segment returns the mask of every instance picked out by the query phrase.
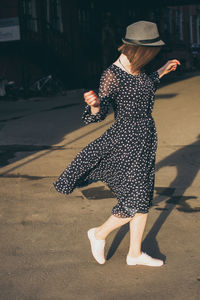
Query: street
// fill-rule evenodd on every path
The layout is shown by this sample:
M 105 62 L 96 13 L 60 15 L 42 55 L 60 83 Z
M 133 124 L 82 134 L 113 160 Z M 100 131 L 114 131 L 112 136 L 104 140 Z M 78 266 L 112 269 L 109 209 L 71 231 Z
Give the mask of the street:
M 100 265 L 93 259 L 87 235 L 87 229 L 100 225 L 111 214 L 111 210 L 117 200 L 104 182 L 93 183 L 83 188 L 75 189 L 69 196 L 57 193 L 52 184 L 79 151 L 89 143 L 102 134 L 114 122 L 112 111 L 103 122 L 85 125 L 81 119 L 85 103 L 82 90 L 69 91 L 66 96 L 52 97 L 45 99 L 37 99 L 14 101 L 0 101 L 0 166 L 1 195 L 0 208 L 0 232 L 1 236 L 0 255 L 1 260 L 0 283 L 0 299 L 5 300 L 102 300 L 124 300 L 128 299 L 141 300 L 187 300 L 200 300 L 200 241 L 199 237 L 200 219 L 200 102 L 200 74 L 162 86 L 157 90 L 153 116 L 156 124 L 158 135 L 158 142 L 154 204 L 150 211 L 143 241 L 143 250 L 154 257 L 166 260 L 165 265 L 159 268 L 140 266 L 127 266 L 125 261 L 129 245 L 128 225 L 111 233 L 106 242 L 106 265 Z

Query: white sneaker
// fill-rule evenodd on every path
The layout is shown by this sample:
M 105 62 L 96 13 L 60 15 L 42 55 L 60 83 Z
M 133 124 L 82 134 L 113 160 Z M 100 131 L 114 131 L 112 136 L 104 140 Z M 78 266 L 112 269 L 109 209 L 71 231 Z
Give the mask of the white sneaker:
M 129 265 L 139 265 L 156 266 L 161 266 L 165 263 L 162 260 L 153 258 L 145 253 L 143 251 L 142 254 L 140 256 L 136 257 L 132 257 L 127 255 L 126 259 L 126 263 Z
M 87 232 L 89 240 L 90 240 L 91 248 L 93 256 L 98 263 L 100 264 L 104 264 L 105 262 L 104 254 L 105 240 L 100 239 L 96 239 L 94 235 L 95 229 L 97 228 L 93 228 L 89 230 Z

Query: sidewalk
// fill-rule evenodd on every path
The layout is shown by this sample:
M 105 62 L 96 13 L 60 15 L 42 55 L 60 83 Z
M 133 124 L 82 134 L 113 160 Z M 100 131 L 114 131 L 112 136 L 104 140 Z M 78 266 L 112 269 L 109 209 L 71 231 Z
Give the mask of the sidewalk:
M 0 102 L 0 125 L 0 150 L 7 159 L 7 164 L 0 169 L 1 193 L 0 212 L 0 224 L 1 244 L 0 249 L 1 267 L 0 276 L 1 292 L 0 299 L 5 300 L 50 300 L 123 300 L 133 299 L 140 300 L 177 300 L 199 300 L 200 290 L 199 251 L 200 247 L 199 232 L 200 200 L 199 196 L 200 188 L 200 137 L 200 103 L 199 99 L 200 89 L 200 75 L 159 87 L 156 96 L 154 114 L 158 135 L 157 166 L 154 205 L 150 212 L 143 243 L 143 251 L 155 257 L 166 259 L 166 263 L 161 269 L 142 266 L 130 267 L 124 264 L 129 244 L 129 234 L 127 226 L 113 232 L 107 239 L 106 248 L 107 263 L 99 266 L 92 257 L 86 233 L 89 228 L 99 225 L 109 216 L 116 200 L 106 185 L 101 182 L 94 183 L 84 188 L 76 189 L 69 195 L 58 194 L 52 187 L 52 183 L 65 167 L 82 148 L 104 132 L 113 123 L 113 113 L 109 114 L 103 122 L 84 126 L 81 119 L 84 103 L 81 92 L 67 97 L 45 99 L 34 101 Z
M 5 121 L 9 120 L 8 119 L 7 114 L 11 120 L 12 116 L 14 120 L 15 116 L 16 118 L 21 117 L 28 114 L 40 111 L 44 111 L 50 109 L 63 106 L 63 105 L 78 104 L 82 99 L 84 90 L 82 89 L 78 89 L 76 90 L 70 90 L 65 92 L 65 95 L 61 95 L 49 97 L 38 97 L 26 99 L 12 100 L 14 101 L 8 100 L 1 100 L 0 103 L 0 122 Z

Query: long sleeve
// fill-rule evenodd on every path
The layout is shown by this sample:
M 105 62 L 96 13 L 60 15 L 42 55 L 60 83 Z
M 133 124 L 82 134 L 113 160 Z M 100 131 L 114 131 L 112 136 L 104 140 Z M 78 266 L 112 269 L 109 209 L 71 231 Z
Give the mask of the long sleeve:
M 91 111 L 90 107 L 87 103 L 84 110 L 84 111 L 82 115 L 82 119 L 85 124 L 88 124 L 94 122 L 100 122 L 105 119 L 108 113 L 110 105 L 116 94 L 118 90 L 118 82 L 116 77 L 114 73 L 108 68 L 103 72 L 101 76 L 98 94 L 98 96 L 100 100 L 100 111 L 96 114 L 92 114 Z
M 152 73 L 148 75 L 153 82 L 154 84 L 154 91 L 156 91 L 158 87 L 160 82 L 159 73 L 156 71 L 152 72 Z

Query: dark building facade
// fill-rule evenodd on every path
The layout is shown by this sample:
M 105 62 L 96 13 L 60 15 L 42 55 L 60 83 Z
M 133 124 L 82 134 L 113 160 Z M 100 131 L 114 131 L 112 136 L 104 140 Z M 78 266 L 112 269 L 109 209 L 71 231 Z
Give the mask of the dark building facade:
M 200 26 L 200 5 L 186 1 L 152 1 L 150 6 L 146 5 L 141 1 L 140 5 L 134 1 L 127 1 L 125 5 L 117 5 L 114 1 L 76 0 L 6 0 L 1 0 L 0 21 L 14 18 L 19 29 L 18 38 L 9 40 L 1 39 L 3 24 L 0 28 L 1 76 L 6 76 L 10 80 L 15 80 L 19 84 L 27 86 L 40 77 L 50 73 L 54 74 L 65 82 L 67 88 L 92 87 L 97 85 L 101 73 L 118 55 L 117 47 L 121 44 L 121 39 L 125 34 L 126 25 L 142 19 L 157 22 L 161 37 L 166 43 L 153 65 L 148 68 L 155 68 L 168 59 L 176 58 L 181 60 L 183 69 L 188 70 L 199 68 Z
M 21 64 L 19 63 L 20 51 L 19 47 L 20 41 L 20 34 L 19 17 L 18 2 L 17 0 L 9 1 L 2 0 L 0 6 L 1 6 L 0 11 L 0 79 L 8 76 L 15 79 L 21 76 Z

